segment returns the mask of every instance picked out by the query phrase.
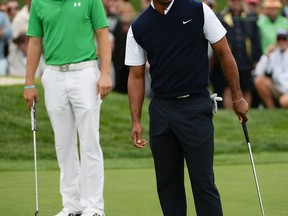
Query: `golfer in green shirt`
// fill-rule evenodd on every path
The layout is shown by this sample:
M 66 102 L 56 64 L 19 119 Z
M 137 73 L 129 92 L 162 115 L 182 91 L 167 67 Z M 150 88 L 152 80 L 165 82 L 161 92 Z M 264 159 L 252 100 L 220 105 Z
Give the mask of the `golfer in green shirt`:
M 112 89 L 112 83 L 110 78 L 111 46 L 108 35 L 108 24 L 101 0 L 33 0 L 31 5 L 29 25 L 27 34 L 29 38 L 24 96 L 30 109 L 33 102 L 38 100 L 38 95 L 34 83 L 34 78 L 42 50 L 45 58 L 46 68 L 42 76 L 42 83 L 44 88 L 46 109 L 50 119 L 54 133 L 57 157 L 60 170 L 60 190 L 62 197 L 63 208 L 56 216 L 73 216 L 77 215 L 88 216 L 104 216 L 104 208 L 103 191 L 104 179 L 103 156 L 99 140 L 99 128 L 100 108 L 102 100 Z M 98 68 L 95 42 L 97 41 L 97 52 L 102 66 Z M 80 142 L 80 156 L 79 158 L 77 143 L 78 137 Z

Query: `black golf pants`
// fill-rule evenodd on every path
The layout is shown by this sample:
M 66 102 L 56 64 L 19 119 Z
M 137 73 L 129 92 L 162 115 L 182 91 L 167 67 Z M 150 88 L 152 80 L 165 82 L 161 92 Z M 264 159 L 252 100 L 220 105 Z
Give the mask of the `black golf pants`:
M 162 210 L 164 216 L 187 216 L 187 208 L 184 183 L 184 161 L 186 161 L 192 189 L 197 216 L 223 216 L 219 192 L 214 183 L 213 161 L 214 147 L 214 130 L 212 120 L 212 104 L 210 98 L 190 98 L 166 100 L 152 98 L 149 108 L 150 122 L 150 145 L 153 156 L 157 181 L 157 190 Z

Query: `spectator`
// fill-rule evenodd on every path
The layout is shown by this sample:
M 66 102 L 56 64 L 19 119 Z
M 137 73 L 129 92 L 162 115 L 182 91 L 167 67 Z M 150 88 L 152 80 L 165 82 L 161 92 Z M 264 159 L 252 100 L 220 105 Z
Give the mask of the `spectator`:
M 7 60 L 5 56 L 5 45 L 8 41 L 11 38 L 12 34 L 11 24 L 7 15 L 5 12 L 0 11 L 0 75 L 6 75 L 7 71 Z
M 117 14 L 117 7 L 120 1 L 124 1 L 122 0 L 108 0 L 109 8 L 109 12 L 113 14 Z
M 19 9 L 19 4 L 17 0 L 8 0 L 7 3 L 7 14 L 11 22 L 12 22 L 12 21 L 17 13 L 18 13 Z
M 21 9 L 15 16 L 12 22 L 12 39 L 14 39 L 19 36 L 22 32 L 27 31 L 29 18 L 31 0 L 25 0 L 25 4 L 26 3 Z M 9 42 L 9 46 L 8 57 L 11 52 L 13 56 L 13 52 L 17 49 L 17 45 L 12 41 L 14 40 L 10 40 Z M 9 70 L 8 72 L 10 72 Z
M 26 66 L 26 60 L 28 44 L 28 38 L 26 35 L 26 30 L 20 31 L 17 35 L 13 35 L 13 39 L 12 42 L 16 45 L 15 49 L 12 50 L 14 51 L 9 52 L 8 59 L 8 69 L 9 75 L 16 76 L 25 76 Z M 39 65 L 35 75 L 36 77 L 40 77 L 44 71 L 45 66 L 43 56 L 41 56 Z
M 117 6 L 117 13 L 120 18 L 121 21 L 123 26 L 124 32 L 127 33 L 130 25 L 136 16 L 136 12 L 131 2 L 127 1 L 120 1 Z
M 25 35 L 28 27 L 28 23 L 29 19 L 30 11 L 31 0 L 25 0 L 25 4 L 18 13 L 17 13 L 12 22 L 12 39 L 10 43 L 9 42 L 8 64 L 8 71 L 9 75 L 18 76 L 25 76 L 26 64 L 27 49 L 28 43 L 28 39 L 26 35 Z M 44 60 L 42 55 L 41 57 L 39 66 L 36 72 L 37 77 L 41 76 L 44 71 Z
M 140 0 L 141 10 L 142 13 L 146 8 L 150 6 L 151 2 L 151 0 Z
M 245 3 L 246 1 L 246 6 L 248 11 L 250 12 L 248 13 L 255 15 L 257 17 L 258 17 L 259 11 L 259 0 L 246 0 Z
M 288 29 L 288 19 L 280 15 L 280 10 L 282 6 L 281 1 L 279 0 L 264 0 L 263 5 L 263 15 L 260 16 L 257 22 L 257 25 L 259 29 L 262 47 L 262 53 L 267 53 L 267 49 L 269 45 L 273 43 L 276 39 L 276 35 L 277 29 Z
M 7 13 L 7 0 L 0 0 L 0 11 Z
M 19 10 L 19 4 L 17 0 L 8 0 L 6 4 L 7 5 L 6 12 L 10 20 L 11 23 L 18 12 Z M 13 42 L 10 40 L 6 42 L 4 46 L 4 54 L 6 58 L 8 57 L 10 49 L 10 44 Z
M 115 72 L 113 87 L 113 91 L 121 93 L 127 93 L 127 81 L 129 72 L 129 68 L 124 64 L 125 52 L 126 37 L 129 20 L 129 14 L 133 11 L 136 16 L 136 12 L 130 2 L 127 2 L 123 0 L 103 0 L 103 4 L 104 4 L 108 20 L 110 24 L 109 30 L 112 34 L 114 38 L 114 46 L 112 54 L 112 60 Z
M 25 0 L 25 4 L 21 9 L 15 16 L 12 22 L 13 37 L 15 38 L 21 31 L 25 30 L 27 31 L 29 19 L 30 13 L 30 9 L 31 1 L 33 0 Z
M 114 90 L 117 92 L 123 93 L 127 93 L 127 83 L 129 72 L 129 67 L 125 65 L 124 64 L 125 53 L 126 37 L 128 29 L 131 23 L 135 17 L 136 16 L 136 12 L 132 5 L 129 1 L 118 0 L 116 9 L 116 13 L 120 18 L 121 24 L 123 28 L 124 36 L 124 38 L 121 38 L 121 44 L 118 45 L 122 47 L 120 48 L 118 58 L 121 59 L 121 63 L 119 63 L 119 68 L 117 68 L 116 73 L 116 82 Z
M 216 8 L 216 4 L 215 0 L 204 0 L 201 2 L 204 2 L 206 4 L 215 12 Z
M 260 58 L 262 53 L 259 34 L 257 26 L 257 17 L 249 12 L 245 7 L 245 2 L 242 0 L 228 0 L 228 7 L 221 11 L 219 18 L 225 28 L 226 28 L 227 32 L 226 36 L 235 59 L 237 64 L 239 73 L 241 89 L 244 97 L 250 106 L 252 103 L 252 99 L 253 83 L 251 71 L 255 68 L 256 64 Z M 232 109 L 231 97 L 231 93 L 221 70 L 221 66 L 217 62 L 212 69 L 211 79 L 214 90 L 218 95 L 223 97 L 223 102 L 224 108 Z
M 281 14 L 282 16 L 287 17 L 288 17 L 288 0 L 283 0 L 284 4 L 283 10 Z
M 119 86 L 120 81 L 118 80 L 121 80 L 121 71 L 125 70 L 124 59 L 125 51 L 126 35 L 123 29 L 122 22 L 120 21 L 120 17 L 115 13 L 111 12 L 110 8 L 111 0 L 102 0 L 106 14 L 109 24 L 109 33 L 113 35 L 112 58 L 112 62 L 114 70 L 114 74 L 111 70 L 111 74 L 113 85 L 113 90 L 120 92 L 122 92 Z M 124 88 L 124 93 L 125 91 L 125 86 Z
M 275 48 L 273 43 L 272 48 L 268 49 L 267 54 L 262 56 L 255 70 L 255 74 L 256 76 L 254 80 L 257 91 L 264 104 L 268 108 L 273 108 L 277 105 L 283 108 L 288 108 L 288 46 L 288 33 L 286 29 L 280 29 L 277 33 L 277 43 Z

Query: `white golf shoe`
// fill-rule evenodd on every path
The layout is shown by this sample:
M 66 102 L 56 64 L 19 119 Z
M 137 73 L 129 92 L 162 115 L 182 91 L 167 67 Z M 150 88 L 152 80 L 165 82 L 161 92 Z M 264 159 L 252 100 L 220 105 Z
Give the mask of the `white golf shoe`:
M 78 213 L 72 213 L 68 211 L 68 209 L 63 208 L 59 213 L 54 216 L 79 216 L 82 214 Z
M 80 215 L 82 216 L 102 216 L 100 214 L 93 212 L 86 212 L 82 214 Z

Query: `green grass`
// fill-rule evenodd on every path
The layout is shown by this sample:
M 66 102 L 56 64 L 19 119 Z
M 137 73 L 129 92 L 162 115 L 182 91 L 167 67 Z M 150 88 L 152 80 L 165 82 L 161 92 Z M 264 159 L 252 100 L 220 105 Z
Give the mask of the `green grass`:
M 105 169 L 140 169 L 153 168 L 153 162 L 152 157 L 142 158 L 114 158 L 113 159 L 107 158 L 104 159 L 105 165 Z M 236 165 L 250 165 L 250 160 L 248 152 L 247 153 L 219 154 L 215 155 L 214 162 L 215 166 Z M 265 152 L 260 153 L 253 153 L 255 164 L 259 164 L 263 165 L 267 164 L 288 164 L 288 152 L 271 152 L 273 153 Z M 0 159 L 0 173 L 10 171 L 16 172 L 17 171 L 29 171 L 34 170 L 34 164 L 33 160 L 6 160 Z M 37 162 L 38 170 L 45 171 L 51 171 L 58 170 L 57 160 L 45 160 L 37 158 Z
M 106 215 L 111 216 L 122 214 L 129 216 L 145 216 L 149 215 L 154 216 L 162 216 L 156 192 L 154 170 L 150 168 L 134 169 L 105 169 L 105 203 Z M 252 216 L 261 215 L 251 167 L 252 166 L 248 165 L 227 165 L 215 166 L 216 182 L 220 192 L 224 211 L 224 215 L 233 216 Z M 34 174 L 32 171 L 7 172 L 0 172 L 0 204 L 1 202 L 0 215 L 8 216 L 33 215 L 35 208 L 35 197 Z M 287 200 L 288 172 L 284 171 L 288 169 L 288 163 L 284 164 L 261 164 L 256 166 L 260 188 L 266 215 L 279 216 L 287 216 L 288 210 Z M 61 207 L 61 199 L 59 193 L 58 183 L 59 175 L 58 171 L 39 171 L 39 207 L 40 211 L 39 215 L 47 216 L 55 214 Z M 187 175 L 186 176 L 186 183 L 188 206 L 188 216 L 195 215 L 193 201 L 190 187 Z
M 155 188 L 155 178 L 150 150 L 148 145 L 143 149 L 134 148 L 130 139 L 130 115 L 127 95 L 112 93 L 103 102 L 101 113 L 101 143 L 105 160 L 105 197 L 106 215 L 113 216 L 124 214 L 128 216 L 142 215 L 160 216 L 161 212 Z M 23 86 L 1 86 L 0 91 L 0 192 L 0 215 L 33 215 L 35 209 L 33 147 L 33 136 L 30 123 L 30 113 L 22 96 Z M 224 211 L 224 215 L 233 216 L 253 216 L 260 215 L 260 210 L 246 143 L 242 129 L 233 111 L 221 110 L 214 116 L 215 136 L 215 164 L 216 182 L 221 194 Z M 288 119 L 288 111 L 283 109 L 267 110 L 252 110 L 249 113 L 248 129 L 253 152 L 266 215 L 281 216 L 286 216 L 288 212 L 287 200 L 288 174 L 288 135 L 287 131 Z M 39 179 L 39 199 L 40 215 L 47 216 L 55 214 L 61 207 L 61 203 L 59 191 L 59 172 L 55 155 L 53 132 L 44 106 L 43 91 L 38 79 L 39 102 L 37 104 L 37 148 Z M 149 99 L 145 99 L 142 118 L 144 130 L 143 136 L 148 139 L 148 116 L 147 112 Z M 195 215 L 188 175 L 186 175 L 186 183 L 188 203 L 188 215 Z
M 253 147 L 253 151 L 257 152 L 270 151 L 288 151 L 288 135 L 287 131 L 288 119 L 287 117 L 288 113 L 287 109 L 268 110 L 264 110 L 252 109 L 249 113 L 249 120 L 247 124 L 248 129 L 250 137 L 251 144 Z M 222 110 L 216 114 L 214 124 L 215 122 L 215 135 L 216 153 L 227 153 L 246 152 L 246 145 L 243 145 L 243 132 L 237 118 L 234 117 L 234 112 Z
M 33 137 L 30 122 L 30 113 L 22 96 L 23 86 L 4 86 L 0 88 L 1 93 L 0 98 L 0 109 L 1 113 L 0 118 L 0 150 L 0 158 L 7 160 L 33 160 Z M 133 148 L 130 138 L 130 130 L 131 126 L 130 119 L 130 114 L 127 95 L 112 93 L 103 102 L 101 113 L 101 124 L 100 128 L 101 136 L 101 143 L 105 158 L 143 158 L 151 157 L 150 149 L 148 148 L 141 150 Z M 247 125 L 249 131 L 251 143 L 254 152 L 275 152 L 288 151 L 288 135 L 287 131 L 288 119 L 288 110 L 280 109 L 274 110 L 250 110 L 249 114 L 250 119 Z M 234 112 L 225 110 L 220 110 L 215 116 L 214 120 L 215 132 L 215 154 L 229 154 L 233 153 L 246 152 L 247 148 L 242 129 Z M 37 104 L 37 147 L 39 158 L 48 160 L 55 159 L 54 140 L 52 129 L 45 109 L 42 87 L 38 85 L 39 97 L 39 101 Z M 144 130 L 143 136 L 148 139 L 148 123 L 149 121 L 147 112 L 149 100 L 147 99 L 144 104 L 142 118 Z

